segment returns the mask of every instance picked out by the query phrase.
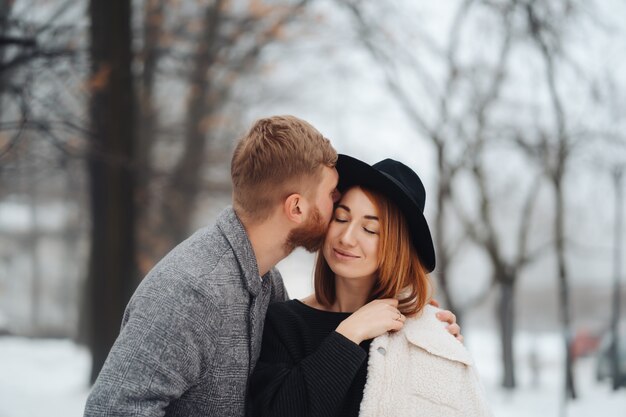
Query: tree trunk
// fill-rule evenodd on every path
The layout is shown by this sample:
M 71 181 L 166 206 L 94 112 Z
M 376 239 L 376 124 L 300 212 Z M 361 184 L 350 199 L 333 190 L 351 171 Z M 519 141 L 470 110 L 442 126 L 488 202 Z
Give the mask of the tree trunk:
M 32 273 L 31 292 L 31 318 L 32 334 L 36 336 L 40 331 L 42 327 L 41 319 L 42 285 L 42 277 L 41 262 L 39 248 L 39 217 L 37 195 L 37 190 L 33 179 L 27 179 L 29 196 L 29 210 L 31 225 L 31 229 L 28 237 L 31 260 Z
M 92 232 L 88 283 L 91 326 L 90 346 L 93 357 L 91 380 L 95 380 L 113 343 L 118 335 L 123 312 L 134 288 L 135 273 L 134 250 L 134 177 L 132 168 L 135 137 L 133 85 L 131 71 L 131 1 L 111 1 L 91 0 L 89 10 L 91 25 L 90 30 L 91 50 L 91 96 L 90 109 L 92 132 L 92 145 L 89 162 Z
M 613 171 L 616 200 L 615 198 L 615 211 L 614 264 L 614 271 L 613 294 L 610 329 L 612 334 L 611 341 L 611 373 L 613 381 L 613 389 L 616 390 L 621 386 L 621 375 L 619 355 L 619 324 L 621 307 L 620 298 L 621 290 L 620 282 L 621 278 L 622 230 L 623 194 L 622 183 L 623 171 L 623 167 L 619 167 Z
M 138 278 L 142 278 L 163 254 L 156 243 L 153 214 L 150 209 L 153 203 L 151 185 L 153 178 L 153 167 L 151 161 L 151 154 L 157 139 L 157 114 L 154 104 L 154 90 L 157 68 L 161 57 L 159 41 L 162 32 L 164 15 L 164 0 L 146 0 L 144 8 L 144 22 L 143 49 L 141 54 L 142 68 L 139 92 L 139 114 L 137 127 L 138 139 L 136 154 L 137 167 L 136 188 L 137 233 L 136 240 L 137 246 L 136 250 L 139 272 Z
M 0 37 L 4 36 L 8 29 L 8 21 L 14 2 L 7 0 L 0 0 Z M 9 78 L 8 74 L 4 71 L 0 71 L 0 115 L 2 115 L 3 103 L 3 95 L 8 83 L 7 80 Z M 7 48 L 3 46 L 0 46 L 0 65 L 4 62 L 6 50 Z
M 555 189 L 555 251 L 557 259 L 559 290 L 559 308 L 565 347 L 565 392 L 566 398 L 576 399 L 577 397 L 574 381 L 573 360 L 571 349 L 572 335 L 568 277 L 566 268 L 565 249 L 565 237 L 564 232 L 565 218 L 564 197 L 562 187 L 562 176 L 555 176 L 553 180 L 553 185 Z
M 516 387 L 516 382 L 514 360 L 514 345 L 513 341 L 514 331 L 514 300 L 515 280 L 510 277 L 506 277 L 500 281 L 500 298 L 498 304 L 497 311 L 501 340 L 503 372 L 502 384 L 503 388 L 511 390 Z
M 435 236 L 435 242 L 437 261 L 437 276 L 447 309 L 453 311 L 457 318 L 457 322 L 461 323 L 462 319 L 462 312 L 457 308 L 452 296 L 448 280 L 449 259 L 447 252 L 447 244 L 445 235 L 446 215 L 446 202 L 449 198 L 450 191 L 449 176 L 447 175 L 446 164 L 444 158 L 444 149 L 443 144 L 439 143 L 436 147 L 439 175 L 438 179 L 436 199 Z
M 555 56 L 538 31 L 534 36 L 544 57 L 546 68 L 546 78 L 555 115 L 557 139 L 553 168 L 548 170 L 554 188 L 555 200 L 555 252 L 557 259 L 559 290 L 559 308 L 565 347 L 565 398 L 575 399 L 577 397 L 575 388 L 571 347 L 572 334 L 570 314 L 568 277 L 566 265 L 565 252 L 565 212 L 563 182 L 567 163 L 571 150 L 567 132 L 566 115 L 558 92 L 555 60 Z M 533 8 L 528 5 L 529 17 L 533 21 Z
M 136 150 L 137 162 L 139 169 L 137 179 L 140 186 L 149 178 L 150 170 L 149 156 L 155 139 L 156 117 L 154 106 L 154 83 L 160 57 L 160 51 L 159 39 L 161 35 L 164 10 L 164 0 L 146 0 L 144 10 L 144 22 L 143 49 L 141 54 L 142 70 L 140 80 L 139 101 L 138 145 Z
M 4 35 L 6 31 L 8 17 L 10 16 L 12 8 L 15 2 L 11 0 L 0 0 L 0 35 Z
M 201 169 L 204 161 L 207 144 L 207 121 L 216 105 L 215 98 L 210 96 L 211 90 L 209 70 L 214 61 L 217 47 L 217 37 L 221 16 L 222 0 L 217 0 L 214 5 L 207 7 L 204 19 L 204 27 L 203 34 L 199 40 L 189 86 L 189 93 L 185 126 L 185 137 L 183 153 L 173 172 L 163 199 L 162 218 L 161 228 L 163 237 L 170 240 L 170 247 L 187 237 L 198 194 L 200 190 Z

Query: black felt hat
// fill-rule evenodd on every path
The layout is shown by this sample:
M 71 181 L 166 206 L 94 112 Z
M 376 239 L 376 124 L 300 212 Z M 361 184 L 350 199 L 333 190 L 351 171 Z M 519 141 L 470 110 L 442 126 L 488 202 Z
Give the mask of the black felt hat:
M 352 157 L 340 153 L 336 166 L 339 176 L 338 190 L 343 192 L 352 186 L 362 186 L 381 193 L 387 197 L 398 206 L 404 215 L 407 222 L 414 246 L 421 261 L 428 271 L 432 272 L 435 267 L 435 253 L 429 227 L 423 214 L 426 196 L 425 189 L 418 175 L 410 168 L 398 161 L 391 159 L 386 159 L 371 165 Z

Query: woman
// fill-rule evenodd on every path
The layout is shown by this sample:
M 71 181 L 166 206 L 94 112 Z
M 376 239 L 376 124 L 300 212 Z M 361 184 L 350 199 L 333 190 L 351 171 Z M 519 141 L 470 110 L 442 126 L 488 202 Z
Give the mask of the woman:
M 250 394 L 253 415 L 264 417 L 275 416 L 359 416 L 396 416 L 489 415 L 468 353 L 435 317 L 436 309 L 430 305 L 431 287 L 427 273 L 435 268 L 435 256 L 429 230 L 423 214 L 425 190 L 417 174 L 399 162 L 387 159 L 372 166 L 341 154 L 337 166 L 340 176 L 339 189 L 344 193 L 336 207 L 323 247 L 318 254 L 315 276 L 315 294 L 305 298 L 271 305 L 267 313 L 261 354 L 250 383 Z

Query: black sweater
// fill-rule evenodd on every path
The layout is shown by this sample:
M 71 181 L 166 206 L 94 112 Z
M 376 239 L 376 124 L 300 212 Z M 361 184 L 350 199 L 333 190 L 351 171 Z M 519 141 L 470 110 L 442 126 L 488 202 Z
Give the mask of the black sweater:
M 253 417 L 357 417 L 365 383 L 367 370 L 367 354 L 371 340 L 365 341 L 359 346 L 335 331 L 336 327 L 351 314 L 322 311 L 308 306 L 297 300 L 270 304 L 266 317 L 261 354 L 250 381 L 250 395 Z

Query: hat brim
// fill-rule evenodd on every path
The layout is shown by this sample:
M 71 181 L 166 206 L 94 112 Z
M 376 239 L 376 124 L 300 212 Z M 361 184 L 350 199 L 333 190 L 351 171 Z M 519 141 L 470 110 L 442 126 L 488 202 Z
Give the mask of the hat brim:
M 350 156 L 339 154 L 336 168 L 339 174 L 338 188 L 341 193 L 353 186 L 361 186 L 378 192 L 386 196 L 398 206 L 404 215 L 408 225 L 413 244 L 422 263 L 429 273 L 435 269 L 435 253 L 431 234 L 421 208 L 408 194 L 401 185 L 377 169 L 366 163 Z

